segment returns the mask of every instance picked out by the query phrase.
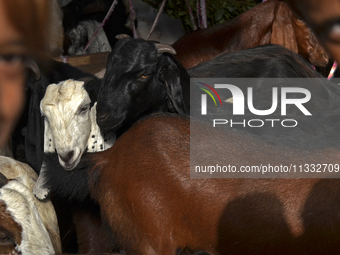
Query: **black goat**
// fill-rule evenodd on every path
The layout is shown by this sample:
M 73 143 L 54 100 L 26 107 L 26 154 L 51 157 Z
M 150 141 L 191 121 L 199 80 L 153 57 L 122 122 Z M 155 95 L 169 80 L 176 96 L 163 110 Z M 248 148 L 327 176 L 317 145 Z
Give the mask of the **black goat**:
M 97 112 L 97 123 L 104 130 L 116 130 L 118 136 L 124 132 L 138 119 L 153 112 L 177 112 L 183 114 L 189 114 L 190 77 L 259 77 L 274 78 L 287 77 L 296 78 L 301 77 L 322 78 L 302 57 L 287 49 L 276 45 L 268 45 L 220 56 L 211 61 L 185 71 L 181 64 L 171 55 L 176 53 L 171 47 L 140 39 L 125 38 L 118 41 L 108 58 L 107 69 L 98 97 Z

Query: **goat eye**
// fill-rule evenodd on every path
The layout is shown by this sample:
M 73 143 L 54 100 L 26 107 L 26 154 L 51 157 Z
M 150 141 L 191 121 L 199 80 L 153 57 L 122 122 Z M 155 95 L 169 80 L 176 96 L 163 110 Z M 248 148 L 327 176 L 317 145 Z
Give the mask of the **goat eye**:
M 85 114 L 90 108 L 90 106 L 88 105 L 81 107 L 79 111 L 79 114 Z
M 0 236 L 0 244 L 3 245 L 10 245 L 14 243 L 11 238 L 10 238 L 7 236 Z
M 148 75 L 143 75 L 138 78 L 138 79 L 143 81 L 144 80 L 145 80 L 150 76 Z

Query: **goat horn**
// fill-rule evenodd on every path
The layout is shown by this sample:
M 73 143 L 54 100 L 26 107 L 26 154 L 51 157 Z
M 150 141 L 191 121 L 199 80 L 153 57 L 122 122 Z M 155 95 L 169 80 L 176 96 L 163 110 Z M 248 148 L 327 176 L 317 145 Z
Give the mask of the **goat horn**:
M 155 45 L 158 52 L 159 53 L 169 53 L 174 55 L 176 54 L 176 50 L 171 46 L 169 45 L 156 43 Z
M 119 34 L 114 37 L 119 40 L 125 38 L 130 38 L 130 36 L 126 34 Z
M 30 70 L 35 74 L 35 78 L 37 81 L 40 80 L 41 76 L 41 73 L 39 68 L 36 62 L 32 60 L 28 60 L 27 64 L 26 62 L 26 67 Z

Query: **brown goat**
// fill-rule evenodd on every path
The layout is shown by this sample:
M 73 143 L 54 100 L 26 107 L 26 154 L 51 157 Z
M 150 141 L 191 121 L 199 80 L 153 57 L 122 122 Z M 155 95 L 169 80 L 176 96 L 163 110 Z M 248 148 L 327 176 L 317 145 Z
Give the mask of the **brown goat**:
M 275 165 L 284 164 L 326 163 L 334 164 L 339 162 L 339 150 L 327 146 L 322 149 L 308 141 L 306 147 L 287 147 L 263 141 L 257 137 L 240 131 L 218 130 L 192 120 L 189 127 L 189 117 L 170 114 L 161 114 L 150 116 L 138 122 L 119 138 L 113 147 L 106 151 L 87 155 L 82 162 L 83 170 L 88 171 L 89 193 L 100 205 L 103 218 L 114 233 L 121 249 L 128 254 L 151 254 L 174 255 L 179 248 L 195 251 L 204 250 L 213 254 L 329 254 L 340 254 L 340 207 L 338 202 L 340 197 L 340 179 L 242 179 L 190 178 L 190 135 L 193 129 L 203 134 L 199 143 L 191 152 L 192 159 L 201 162 L 216 163 L 217 159 L 234 166 L 247 165 L 259 165 L 265 162 Z M 296 137 L 293 144 L 299 144 L 300 139 Z
M 243 50 L 265 44 L 279 44 L 302 55 L 305 58 L 313 65 L 323 67 L 328 63 L 328 56 L 308 26 L 301 20 L 297 16 L 292 10 L 289 5 L 284 2 L 273 0 L 269 0 L 256 6 L 250 10 L 227 22 L 213 26 L 209 28 L 193 32 L 185 35 L 176 41 L 173 45 L 177 53 L 176 57 L 185 68 L 190 68 L 204 62 L 208 61 L 221 54 Z

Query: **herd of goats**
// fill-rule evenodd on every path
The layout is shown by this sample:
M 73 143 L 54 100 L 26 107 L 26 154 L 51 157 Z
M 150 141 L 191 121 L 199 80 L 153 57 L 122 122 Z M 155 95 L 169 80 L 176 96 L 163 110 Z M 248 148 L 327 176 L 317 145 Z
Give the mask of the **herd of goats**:
M 296 164 L 315 163 L 339 164 L 339 156 L 337 136 L 340 125 L 340 87 L 336 82 L 327 80 L 321 71 L 329 61 L 329 57 L 312 32 L 284 1 L 268 0 L 228 22 L 184 35 L 171 46 L 122 34 L 116 35 L 117 41 L 108 57 L 105 74 L 100 78 L 70 65 L 49 59 L 44 62 L 30 62 L 27 68 L 27 101 L 20 120 L 10 139 L 10 156 L 0 156 L 0 254 L 42 255 L 47 254 L 137 254 L 150 255 L 269 254 L 285 255 L 290 254 L 340 254 L 340 185 L 338 178 L 190 178 L 190 155 L 199 162 L 212 162 L 218 159 L 226 165 L 259 165 L 263 162 L 274 164 Z M 256 132 L 246 129 L 216 129 L 190 116 L 190 78 L 317 78 L 318 82 L 302 85 L 312 93 L 312 99 L 306 104 L 313 115 L 313 121 L 295 111 L 290 114 L 302 124 L 296 128 L 287 130 L 266 128 Z M 258 99 L 258 106 L 272 101 L 267 89 L 260 86 L 253 97 Z M 200 141 L 190 148 L 190 130 L 196 130 L 201 134 Z

